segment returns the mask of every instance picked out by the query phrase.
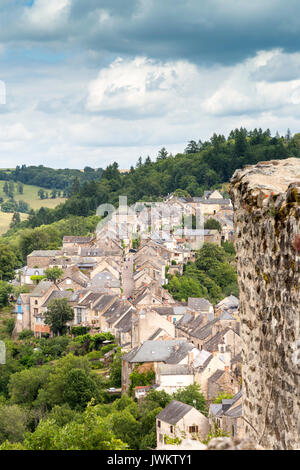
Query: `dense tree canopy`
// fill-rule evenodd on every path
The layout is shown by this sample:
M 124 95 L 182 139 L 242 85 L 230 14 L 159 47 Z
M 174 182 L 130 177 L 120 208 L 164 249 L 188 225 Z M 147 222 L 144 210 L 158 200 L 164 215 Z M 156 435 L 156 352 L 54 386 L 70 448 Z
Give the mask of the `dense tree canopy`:
M 221 247 L 215 244 L 205 243 L 201 249 L 196 254 L 196 262 L 185 265 L 183 276 L 169 276 L 169 282 L 166 286 L 168 290 L 177 301 L 186 300 L 190 297 L 204 297 L 208 299 L 213 303 L 216 303 L 226 296 L 232 294 L 238 296 L 237 276 L 234 261 L 235 251 L 232 243 L 227 242 Z

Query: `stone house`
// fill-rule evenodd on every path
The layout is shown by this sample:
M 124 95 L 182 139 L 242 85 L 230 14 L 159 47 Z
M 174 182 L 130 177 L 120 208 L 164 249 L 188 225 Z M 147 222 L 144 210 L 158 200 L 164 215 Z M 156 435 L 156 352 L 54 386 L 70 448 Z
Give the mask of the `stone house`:
M 207 435 L 209 431 L 209 420 L 198 410 L 191 406 L 175 400 L 174 400 L 166 406 L 156 417 L 157 449 L 158 450 L 164 450 L 165 445 L 169 443 L 165 441 L 166 437 L 173 439 L 177 438 L 181 440 L 186 438 L 203 440 Z
M 130 379 L 129 377 L 132 371 L 141 364 L 148 364 L 154 371 L 156 376 L 159 364 L 161 363 L 170 364 L 192 364 L 194 354 L 198 353 L 199 351 L 195 349 L 193 345 L 184 340 L 159 340 L 157 341 L 145 341 L 141 346 L 133 348 L 131 351 L 122 357 L 122 392 L 125 393 L 129 390 L 130 383 Z
M 225 370 L 226 365 L 223 360 L 219 357 L 214 355 L 203 349 L 194 359 L 194 367 L 195 383 L 198 383 L 205 398 L 208 399 L 208 381 L 211 376 L 218 370 Z
M 95 238 L 94 236 L 85 236 L 87 237 L 81 236 L 64 236 L 63 239 L 63 250 L 67 250 L 68 251 L 73 250 L 78 252 L 76 253 L 79 253 L 81 248 L 83 247 L 90 248 L 92 245 Z
M 102 271 L 95 275 L 90 282 L 89 287 L 92 291 L 97 292 L 118 295 L 118 297 L 121 293 L 121 285 L 120 280 L 115 278 L 110 271 Z
M 232 399 L 223 399 L 221 404 L 211 404 L 209 408 L 209 420 L 211 429 L 215 429 L 214 428 L 216 424 L 222 431 L 228 432 L 231 437 L 241 439 L 244 437 L 244 426 L 242 400 L 242 391 L 237 392 Z
M 200 351 L 203 347 L 203 344 L 210 339 L 213 335 L 213 325 L 217 323 L 218 319 L 213 318 L 211 321 L 213 314 L 201 313 L 188 312 L 183 318 L 176 323 L 176 337 L 182 337 L 186 338 L 196 346 Z
M 147 286 L 141 286 L 141 288 L 135 293 L 134 298 L 134 302 L 133 302 L 136 308 L 147 305 L 161 305 L 163 302 L 159 295 L 159 294 L 154 293 L 149 285 L 145 285 Z
M 204 191 L 203 198 L 204 200 L 219 199 L 223 199 L 223 197 L 221 193 L 217 190 L 213 190 L 215 191 Z
M 120 278 L 120 263 L 117 263 L 114 258 L 110 257 L 103 257 L 97 263 L 94 268 L 90 273 L 90 276 L 91 280 L 98 274 L 104 272 L 110 272 L 110 274 L 117 280 L 121 279 Z
M 33 276 L 43 276 L 44 274 L 44 269 L 40 268 L 30 268 L 26 266 L 21 269 L 17 271 L 17 279 L 19 275 L 19 281 L 21 285 L 34 285 L 34 281 L 30 278 Z
M 25 329 L 31 329 L 31 325 L 30 304 L 30 294 L 28 293 L 24 293 L 19 295 L 14 309 L 14 313 L 16 314 L 15 332 L 18 333 Z
M 164 390 L 166 393 L 171 394 L 181 389 L 190 385 L 194 384 L 194 373 L 193 366 L 188 364 L 160 364 L 157 369 L 156 378 L 157 391 Z
M 45 309 L 43 305 L 48 298 L 52 293 L 54 291 L 58 290 L 58 287 L 53 283 L 49 281 L 42 280 L 35 288 L 31 293 L 29 297 L 30 315 L 29 328 L 33 330 L 36 336 L 40 336 L 45 333 L 50 333 L 50 328 L 44 324 L 43 319 L 43 314 Z
M 80 290 L 87 288 L 90 279 L 75 266 L 69 266 L 64 272 L 58 284 L 59 289 L 64 290 L 71 290 L 75 291 Z
M 222 329 L 215 334 L 207 341 L 203 344 L 203 348 L 207 351 L 211 352 L 214 355 L 221 354 L 225 358 L 226 354 L 229 353 L 227 363 L 228 366 L 230 363 L 230 359 L 240 353 L 242 349 L 242 341 L 239 335 L 230 327 L 226 327 L 225 329 Z M 213 330 L 214 333 L 214 327 Z
M 90 326 L 96 328 L 101 328 L 102 316 L 118 297 L 114 295 L 109 295 L 105 294 L 92 292 L 88 290 L 87 292 L 83 292 L 79 294 L 78 302 L 74 305 L 75 319 L 75 324 L 81 324 L 81 323 L 85 326 Z
M 157 306 L 153 306 L 152 309 L 156 311 L 162 317 L 167 319 L 167 320 L 175 325 L 183 318 L 186 313 L 187 313 L 188 309 L 186 305 L 179 304 L 173 303 L 175 304 Z M 176 334 L 176 329 L 175 331 L 175 336 Z
M 122 257 L 123 253 L 123 249 L 121 245 L 117 239 L 111 238 L 107 236 L 103 237 L 98 234 L 97 232 L 97 238 L 95 242 L 94 241 L 94 246 L 101 249 L 104 257 L 105 256 Z
M 40 313 L 41 314 L 35 315 L 34 316 L 34 329 L 35 333 L 39 334 L 40 337 L 44 332 L 49 333 L 50 331 L 49 327 L 48 326 L 44 324 L 44 315 L 46 312 L 48 308 L 49 303 L 54 300 L 59 299 L 65 299 L 69 300 L 72 295 L 72 291 L 63 291 L 56 289 L 58 290 L 53 290 L 47 297 L 46 299 L 41 306 Z M 67 323 L 68 328 L 69 327 L 73 324 L 73 321 L 71 321 Z
M 52 261 L 58 256 L 62 255 L 62 251 L 60 250 L 35 250 L 27 256 L 27 264 L 28 268 L 39 268 L 46 269 L 50 266 Z
M 213 306 L 207 299 L 203 298 L 197 298 L 189 297 L 188 300 L 188 308 L 196 314 L 201 313 L 202 315 L 213 316 L 214 310 Z
M 175 327 L 172 323 L 162 316 L 154 309 L 151 307 L 143 307 L 145 308 L 140 308 L 133 314 L 131 336 L 131 341 L 132 347 L 140 346 L 144 342 L 150 339 L 152 335 L 157 334 L 158 329 L 162 330 L 168 337 L 175 338 Z
M 240 389 L 240 384 L 234 375 L 227 370 L 218 370 L 208 378 L 207 391 L 207 399 L 210 403 L 216 398 L 217 398 L 220 393 L 227 393 L 231 395 L 235 395 Z M 228 369 L 225 365 L 225 369 Z
M 136 290 L 140 289 L 140 288 L 150 284 L 153 280 L 153 278 L 148 274 L 146 270 L 137 270 L 133 275 L 134 290 Z

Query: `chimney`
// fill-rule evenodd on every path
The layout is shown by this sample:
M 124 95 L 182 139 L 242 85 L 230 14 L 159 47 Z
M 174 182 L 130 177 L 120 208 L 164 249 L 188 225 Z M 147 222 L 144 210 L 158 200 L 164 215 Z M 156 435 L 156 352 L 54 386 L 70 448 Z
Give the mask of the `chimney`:
M 188 354 L 188 365 L 193 365 L 194 359 L 194 355 L 193 351 L 189 351 Z

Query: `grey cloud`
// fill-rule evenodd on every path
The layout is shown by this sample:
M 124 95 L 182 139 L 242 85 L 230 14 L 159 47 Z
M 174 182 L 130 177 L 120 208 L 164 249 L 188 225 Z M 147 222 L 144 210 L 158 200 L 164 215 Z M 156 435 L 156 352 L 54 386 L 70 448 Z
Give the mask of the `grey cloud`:
M 238 2 L 231 0 L 186 0 L 125 0 L 72 0 L 72 5 L 66 25 L 54 31 L 46 33 L 23 25 L 18 22 L 23 10 L 19 4 L 12 9 L 7 0 L 4 0 L 0 37 L 0 41 L 14 42 L 18 40 L 34 44 L 41 41 L 75 47 L 84 47 L 99 52 L 126 56 L 144 55 L 162 60 L 179 59 L 183 58 L 198 63 L 221 63 L 225 64 L 236 63 L 262 49 L 266 50 L 279 47 L 291 53 L 300 49 L 300 3 L 295 0 L 272 0 L 245 2 Z M 100 24 L 99 17 L 100 10 L 108 11 L 108 18 Z

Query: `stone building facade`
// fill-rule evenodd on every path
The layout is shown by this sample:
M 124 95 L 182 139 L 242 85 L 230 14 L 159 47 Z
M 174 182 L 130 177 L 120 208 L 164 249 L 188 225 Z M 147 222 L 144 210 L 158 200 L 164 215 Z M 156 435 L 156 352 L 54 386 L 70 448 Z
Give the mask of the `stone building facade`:
M 236 233 L 235 242 L 240 294 L 241 335 L 243 340 L 243 415 L 246 437 L 252 438 L 266 449 L 300 449 L 300 435 L 299 350 L 300 338 L 299 334 L 300 252 L 300 160 L 293 158 L 285 160 L 262 162 L 235 172 L 231 181 L 231 195 L 233 202 Z

